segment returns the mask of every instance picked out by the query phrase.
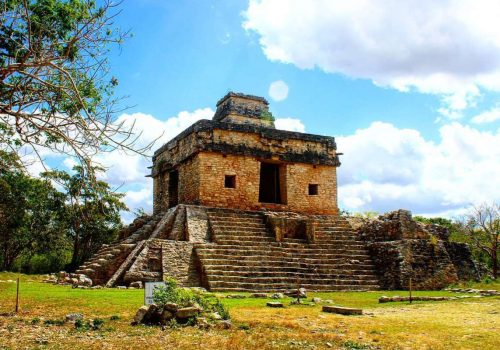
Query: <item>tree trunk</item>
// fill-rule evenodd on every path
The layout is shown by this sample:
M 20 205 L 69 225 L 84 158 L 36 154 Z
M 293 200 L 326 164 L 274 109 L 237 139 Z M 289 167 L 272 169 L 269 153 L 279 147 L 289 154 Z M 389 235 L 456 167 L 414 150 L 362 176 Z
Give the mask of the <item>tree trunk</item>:
M 492 252 L 492 270 L 493 278 L 496 279 L 497 279 L 498 269 L 497 249 L 495 248 Z
M 70 267 L 71 270 L 73 270 L 77 268 L 79 264 L 79 258 L 80 244 L 80 240 L 78 236 L 78 234 L 77 233 L 74 240 L 72 257 Z

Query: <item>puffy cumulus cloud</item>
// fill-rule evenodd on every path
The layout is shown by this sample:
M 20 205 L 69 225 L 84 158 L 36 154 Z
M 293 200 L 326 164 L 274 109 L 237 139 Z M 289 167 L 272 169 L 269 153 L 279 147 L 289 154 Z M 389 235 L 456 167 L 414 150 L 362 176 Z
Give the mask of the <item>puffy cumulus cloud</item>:
M 500 107 L 498 106 L 483 112 L 475 116 L 471 119 L 472 122 L 476 124 L 490 123 L 495 121 L 500 120 Z
M 270 84 L 268 93 L 271 98 L 276 101 L 282 101 L 286 99 L 288 95 L 289 89 L 288 85 L 283 81 L 281 80 L 277 80 L 279 81 L 275 81 Z
M 292 131 L 301 132 L 305 132 L 305 127 L 303 123 L 302 123 L 300 119 L 292 118 L 277 118 L 275 121 L 275 127 L 278 129 Z
M 365 129 L 358 130 L 352 135 L 337 138 L 338 150 L 346 154 L 342 157 L 342 164 L 338 171 L 339 194 L 340 206 L 350 210 L 358 211 L 373 210 L 383 212 L 400 208 L 407 208 L 417 213 L 432 215 L 455 215 L 472 203 L 488 202 L 500 200 L 500 180 L 497 176 L 500 172 L 500 130 L 495 133 L 481 131 L 455 122 L 440 127 L 440 139 L 437 143 L 424 139 L 418 131 L 409 129 L 400 129 L 388 123 L 375 122 Z
M 403 91 L 414 89 L 421 92 L 442 95 L 444 105 L 441 111 L 444 116 L 460 117 L 459 111 L 472 104 L 482 88 L 500 92 L 500 27 L 497 22 L 500 17 L 500 2 L 496 0 L 449 0 L 439 1 L 359 0 L 355 1 L 329 0 L 306 1 L 302 0 L 250 0 L 243 25 L 245 29 L 257 33 L 264 53 L 270 60 L 293 64 L 304 69 L 318 67 L 326 72 L 343 74 L 355 78 L 370 79 L 377 85 L 390 87 Z

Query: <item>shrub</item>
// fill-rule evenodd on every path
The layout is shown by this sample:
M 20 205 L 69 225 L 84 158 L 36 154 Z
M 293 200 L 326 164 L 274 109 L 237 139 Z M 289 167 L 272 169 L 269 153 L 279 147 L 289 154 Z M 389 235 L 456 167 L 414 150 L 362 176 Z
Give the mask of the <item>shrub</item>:
M 162 309 L 168 303 L 174 303 L 181 307 L 185 307 L 197 305 L 201 307 L 206 312 L 216 312 L 225 320 L 231 319 L 229 313 L 225 306 L 214 295 L 197 290 L 179 288 L 174 278 L 167 278 L 165 282 L 165 286 L 161 286 L 155 289 L 153 293 L 153 299 L 156 305 Z
M 101 318 L 98 318 L 94 319 L 91 326 L 93 330 L 97 330 L 101 329 L 104 324 L 104 320 L 100 319 Z
M 46 325 L 55 325 L 60 326 L 64 325 L 64 320 L 54 319 L 48 319 L 43 322 L 45 326 Z

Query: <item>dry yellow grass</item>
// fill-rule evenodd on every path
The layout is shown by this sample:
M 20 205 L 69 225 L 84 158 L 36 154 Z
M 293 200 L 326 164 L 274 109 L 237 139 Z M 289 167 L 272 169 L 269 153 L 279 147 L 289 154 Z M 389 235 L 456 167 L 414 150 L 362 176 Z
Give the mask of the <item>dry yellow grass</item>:
M 203 331 L 192 327 L 163 331 L 156 327 L 130 326 L 129 323 L 138 307 L 142 304 L 142 290 L 77 290 L 30 281 L 34 277 L 23 277 L 21 292 L 22 310 L 17 316 L 0 316 L 0 349 L 165 349 L 325 349 L 496 349 L 500 348 L 500 298 L 473 298 L 456 301 L 420 303 L 413 304 L 399 303 L 378 305 L 376 299 L 387 292 L 359 293 L 324 293 L 319 295 L 344 305 L 362 306 L 366 314 L 362 316 L 345 316 L 322 313 L 320 306 L 291 306 L 284 309 L 266 308 L 264 299 L 226 299 L 235 327 L 231 330 L 217 330 Z M 59 326 L 42 324 L 45 319 L 60 319 L 71 312 L 82 312 L 87 320 L 99 317 L 106 321 L 101 331 L 79 331 L 69 324 Z M 0 313 L 12 311 L 16 284 L 1 282 L 0 287 Z M 14 275 L 0 274 L 0 280 L 13 279 Z M 118 315 L 121 319 L 113 321 L 109 319 L 113 315 Z M 31 324 L 35 318 L 41 319 L 37 324 Z

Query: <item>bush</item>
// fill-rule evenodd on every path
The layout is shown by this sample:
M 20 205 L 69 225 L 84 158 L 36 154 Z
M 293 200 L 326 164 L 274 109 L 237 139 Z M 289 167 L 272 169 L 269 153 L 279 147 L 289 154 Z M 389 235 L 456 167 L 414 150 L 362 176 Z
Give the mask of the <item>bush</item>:
M 101 329 L 104 324 L 104 320 L 97 318 L 91 322 L 87 321 L 88 322 L 85 322 L 81 319 L 79 319 L 75 320 L 75 328 L 78 330 L 84 331 L 93 330 L 97 330 Z
M 153 293 L 153 299 L 156 305 L 162 309 L 168 303 L 174 303 L 178 305 L 178 307 L 186 307 L 198 305 L 206 312 L 216 312 L 225 320 L 231 319 L 229 313 L 225 306 L 216 297 L 211 294 L 196 290 L 179 288 L 174 278 L 168 278 L 165 282 L 165 286 L 161 286 L 155 289 Z
M 45 326 L 46 325 L 52 325 L 61 326 L 65 324 L 64 320 L 54 319 L 48 319 L 43 322 Z

